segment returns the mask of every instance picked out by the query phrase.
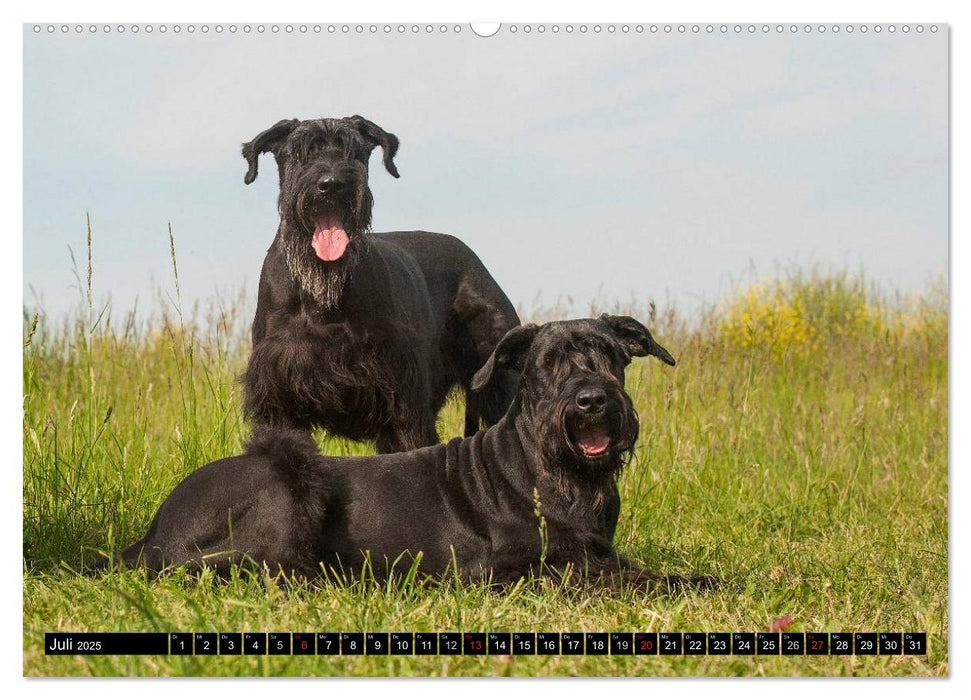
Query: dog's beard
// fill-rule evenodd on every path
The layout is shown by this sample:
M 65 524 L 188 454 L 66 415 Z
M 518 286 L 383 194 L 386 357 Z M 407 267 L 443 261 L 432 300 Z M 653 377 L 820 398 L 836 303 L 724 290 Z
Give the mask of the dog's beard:
M 615 482 L 630 457 L 638 435 L 639 427 L 637 415 L 629 396 L 620 390 L 611 399 L 611 404 L 619 406 L 619 410 L 613 412 L 596 426 L 609 438 L 609 444 L 602 454 L 585 454 L 577 439 L 583 425 L 588 429 L 595 424 L 588 419 L 581 419 L 574 415 L 572 394 L 567 393 L 565 398 L 542 399 L 529 405 L 528 414 L 537 443 L 541 466 L 571 503 L 571 507 L 591 511 L 600 511 L 611 493 L 610 485 Z
M 337 308 L 356 264 L 367 251 L 369 245 L 370 229 L 371 196 L 368 189 L 364 188 L 353 202 L 325 205 L 314 200 L 313 196 L 302 193 L 292 199 L 292 205 L 286 209 L 284 234 L 282 240 L 286 263 L 292 275 L 303 291 L 322 307 L 329 310 Z M 316 220 L 328 209 L 341 221 L 349 239 L 346 249 L 339 259 L 327 262 L 319 258 L 311 242 Z
M 325 263 L 318 258 L 306 235 L 292 232 L 283 237 L 283 247 L 287 265 L 292 275 L 304 292 L 311 296 L 314 301 L 326 309 L 334 309 L 338 307 L 347 283 L 350 280 L 354 265 L 367 247 L 367 234 L 361 233 L 352 236 L 345 253 L 339 260 Z

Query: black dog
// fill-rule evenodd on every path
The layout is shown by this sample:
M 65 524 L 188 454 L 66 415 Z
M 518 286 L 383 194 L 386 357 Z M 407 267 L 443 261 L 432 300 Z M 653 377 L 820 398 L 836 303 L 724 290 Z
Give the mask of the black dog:
M 326 572 L 360 572 L 368 560 L 376 577 L 416 565 L 423 574 L 439 575 L 456 567 L 463 578 L 507 583 L 547 568 L 608 581 L 606 585 L 647 584 L 662 579 L 634 566 L 614 552 L 612 541 L 620 506 L 616 480 L 639 435 L 637 415 L 624 386 L 624 369 L 633 356 L 653 355 L 673 366 L 674 358 L 633 318 L 604 315 L 599 319 L 520 326 L 507 333 L 475 378 L 474 388 L 489 385 L 503 368 L 522 373 L 523 381 L 514 403 L 497 425 L 472 437 L 405 453 L 353 458 L 321 457 L 306 432 L 259 429 L 245 455 L 213 462 L 187 477 L 160 507 L 145 538 L 123 551 L 118 558 L 126 565 L 144 564 L 153 571 L 184 564 L 195 570 L 205 563 L 225 575 L 234 562 L 268 567 L 271 571 L 311 576 Z
M 257 178 L 259 155 L 270 151 L 275 156 L 280 176 L 280 226 L 263 264 L 252 331 L 253 351 L 244 379 L 245 412 L 258 425 L 306 430 L 317 426 L 356 440 L 375 440 L 379 452 L 397 452 L 437 443 L 436 416 L 452 386 L 461 385 L 466 391 L 465 434 L 473 435 L 483 421 L 490 426 L 502 416 L 516 392 L 515 376 L 507 376 L 486 392 L 470 393 L 471 378 L 506 332 L 520 323 L 513 306 L 475 254 L 453 236 L 419 231 L 369 234 L 373 199 L 368 184 L 368 164 L 371 151 L 380 144 L 386 169 L 398 178 L 394 161 L 399 139 L 359 115 L 343 119 L 283 120 L 242 146 L 248 164 L 247 185 Z

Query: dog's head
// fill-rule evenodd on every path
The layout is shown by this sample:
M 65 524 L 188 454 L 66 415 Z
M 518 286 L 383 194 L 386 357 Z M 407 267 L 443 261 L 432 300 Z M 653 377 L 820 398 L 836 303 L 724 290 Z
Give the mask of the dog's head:
M 249 165 L 244 181 L 248 185 L 256 179 L 260 154 L 273 153 L 278 167 L 280 183 L 279 209 L 284 231 L 287 260 L 294 275 L 306 290 L 318 297 L 323 278 L 331 277 L 330 282 L 343 278 L 343 270 L 363 250 L 370 227 L 373 199 L 368 183 L 368 166 L 370 155 L 376 146 L 382 146 L 384 164 L 389 173 L 398 178 L 398 172 L 393 160 L 399 145 L 397 137 L 364 118 L 357 115 L 340 119 L 282 120 L 242 146 L 242 152 Z
M 631 317 L 604 315 L 599 318 L 548 323 L 540 326 L 530 324 L 512 329 L 502 339 L 487 362 L 474 378 L 472 388 L 477 391 L 487 385 L 498 371 L 513 369 L 521 372 L 522 380 L 517 409 L 525 414 L 534 432 L 542 463 L 550 470 L 565 470 L 587 480 L 600 482 L 617 474 L 636 442 L 639 426 L 636 411 L 624 387 L 624 370 L 633 357 L 652 355 L 673 366 L 676 362 L 670 353 L 656 342 L 644 326 Z

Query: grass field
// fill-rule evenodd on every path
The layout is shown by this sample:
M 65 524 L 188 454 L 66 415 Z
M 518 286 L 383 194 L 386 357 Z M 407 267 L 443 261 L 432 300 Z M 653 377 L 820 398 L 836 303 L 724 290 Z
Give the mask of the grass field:
M 180 312 L 177 290 L 148 322 L 97 308 L 82 273 L 79 313 L 56 325 L 36 309 L 25 309 L 23 376 L 24 675 L 451 675 L 946 675 L 948 671 L 948 313 L 946 284 L 932 285 L 922 296 L 888 300 L 848 274 L 800 274 L 738 291 L 723 304 L 689 320 L 650 308 L 632 310 L 679 360 L 676 369 L 640 358 L 629 369 L 628 384 L 642 423 L 640 442 L 621 483 L 623 505 L 616 544 L 621 552 L 660 572 L 714 574 L 726 583 L 717 592 L 650 596 L 579 591 L 551 580 L 528 581 L 503 594 L 454 582 L 285 588 L 253 574 L 222 582 L 175 575 L 155 581 L 132 571 L 87 579 L 74 572 L 85 560 L 141 537 L 160 502 L 184 476 L 209 461 L 239 452 L 249 430 L 241 418 L 238 376 L 248 355 L 248 309 L 243 298 Z M 927 631 L 927 656 L 815 657 L 44 657 L 43 633 L 56 631 L 760 631 L 784 615 L 793 618 L 788 631 Z M 460 434 L 461 398 L 442 411 L 442 439 Z M 320 445 L 327 454 L 365 453 L 371 448 L 320 435 Z

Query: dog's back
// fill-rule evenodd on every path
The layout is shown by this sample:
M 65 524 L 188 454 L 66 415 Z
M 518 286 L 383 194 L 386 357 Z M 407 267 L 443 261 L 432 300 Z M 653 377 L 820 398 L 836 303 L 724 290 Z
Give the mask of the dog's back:
M 425 231 L 393 231 L 373 234 L 375 239 L 386 240 L 399 246 L 409 254 L 421 268 L 430 293 L 437 306 L 433 310 L 440 319 L 445 320 L 455 314 L 466 313 L 474 307 L 476 301 L 487 307 L 495 314 L 495 322 L 503 327 L 502 333 L 520 323 L 514 307 L 476 254 L 461 240 L 452 235 Z M 470 298 L 474 293 L 478 299 Z
M 464 243 L 452 235 L 422 231 L 395 231 L 373 235 L 375 239 L 388 241 L 398 246 L 412 258 L 422 270 L 430 295 L 440 351 L 446 373 L 433 389 L 433 402 L 438 410 L 452 384 L 461 384 L 466 394 L 465 436 L 472 436 L 483 422 L 487 425 L 495 424 L 509 407 L 518 385 L 514 375 L 493 385 L 488 392 L 473 393 L 470 388 L 472 378 L 507 331 L 521 323 L 513 305 L 476 254 Z

